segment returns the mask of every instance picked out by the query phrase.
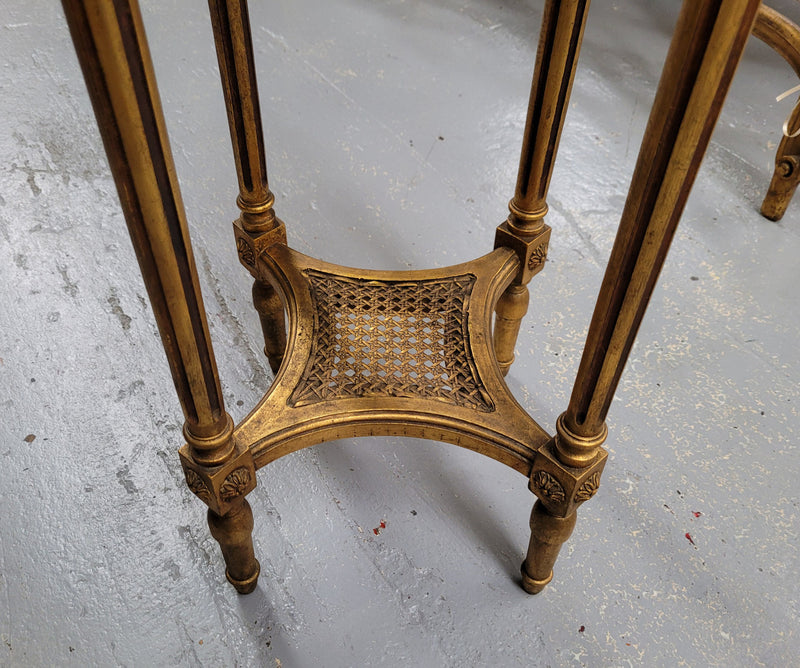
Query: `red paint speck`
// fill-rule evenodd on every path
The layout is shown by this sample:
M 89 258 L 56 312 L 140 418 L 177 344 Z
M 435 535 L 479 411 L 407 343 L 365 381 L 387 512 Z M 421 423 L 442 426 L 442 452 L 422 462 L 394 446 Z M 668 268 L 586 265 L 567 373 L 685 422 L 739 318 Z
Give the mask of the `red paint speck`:
M 380 527 L 381 529 L 385 529 L 386 527 L 386 523 L 385 521 L 381 521 L 380 523 Z
M 689 532 L 688 531 L 685 535 L 685 537 L 692 545 L 696 545 L 695 544 Z
M 380 531 L 380 529 L 378 528 L 374 528 L 373 531 L 375 535 L 379 535 Z
M 698 518 L 702 516 L 702 513 L 698 511 L 695 511 L 692 513 L 695 518 Z
M 582 633 L 585 631 L 585 626 L 581 625 L 579 629 L 579 632 Z

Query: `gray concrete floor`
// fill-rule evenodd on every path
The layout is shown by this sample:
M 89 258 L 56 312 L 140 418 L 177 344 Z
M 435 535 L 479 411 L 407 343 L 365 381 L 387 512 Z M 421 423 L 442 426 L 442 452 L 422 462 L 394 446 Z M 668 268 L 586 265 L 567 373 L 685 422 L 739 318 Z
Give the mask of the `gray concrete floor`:
M 471 452 L 440 444 L 394 438 L 341 441 L 293 454 L 261 470 L 251 501 L 256 516 L 255 543 L 264 570 L 257 592 L 242 598 L 224 581 L 221 557 L 206 529 L 202 505 L 186 490 L 177 457 L 182 419 L 60 8 L 56 2 L 0 0 L 0 273 L 0 499 L 0 665 L 414 666 L 787 666 L 800 656 L 798 566 L 798 346 L 797 258 L 800 253 L 800 197 L 780 224 L 757 215 L 790 101 L 773 101 L 797 80 L 780 58 L 755 40 L 750 43 L 611 412 L 610 460 L 599 495 L 584 507 L 547 592 L 530 598 L 517 586 L 532 496 L 519 474 Z M 273 189 L 293 247 L 343 264 L 390 268 L 422 268 L 464 261 L 489 249 L 512 190 L 541 10 L 539 0 L 277 1 L 251 3 Z M 590 14 L 584 51 L 551 191 L 552 242 L 549 265 L 536 281 L 509 383 L 526 408 L 550 430 L 564 408 L 677 10 L 677 1 L 597 0 Z M 230 230 L 236 186 L 205 3 L 143 1 L 144 11 L 195 248 L 226 399 L 235 419 L 242 418 L 271 383 L 249 299 L 249 278 L 237 263 Z

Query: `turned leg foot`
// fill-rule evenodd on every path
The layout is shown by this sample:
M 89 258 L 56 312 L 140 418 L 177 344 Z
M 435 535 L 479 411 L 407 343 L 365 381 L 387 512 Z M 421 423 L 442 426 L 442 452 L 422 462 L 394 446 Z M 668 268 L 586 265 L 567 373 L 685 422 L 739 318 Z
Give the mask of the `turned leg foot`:
M 557 558 L 562 545 L 570 536 L 574 528 L 576 520 L 575 512 L 565 518 L 555 517 L 546 510 L 541 502 L 537 500 L 533 508 L 530 521 L 531 537 L 526 558 L 521 567 L 522 577 L 522 587 L 528 594 L 536 594 L 542 591 L 553 578 L 553 566 Z
M 512 285 L 506 290 L 497 303 L 493 338 L 496 357 L 502 373 L 505 377 L 515 357 L 514 351 L 522 319 L 527 311 L 529 300 L 529 291 L 525 285 Z
M 769 189 L 764 199 L 760 210 L 762 215 L 772 221 L 778 221 L 783 217 L 800 182 L 800 161 L 799 156 L 791 155 L 785 155 L 776 165 Z
M 277 373 L 283 360 L 286 346 L 286 336 L 283 305 L 280 298 L 273 287 L 267 282 L 256 280 L 252 288 L 253 303 L 259 315 L 265 342 L 264 352 L 267 357 L 273 373 Z
M 212 536 L 219 543 L 226 565 L 226 575 L 228 580 L 240 594 L 249 594 L 257 587 L 257 581 L 260 571 L 260 563 L 255 559 L 252 538 L 252 531 L 254 524 L 252 510 L 246 499 L 242 496 L 241 503 L 235 505 L 226 515 L 221 516 L 211 510 L 208 511 L 208 522 Z

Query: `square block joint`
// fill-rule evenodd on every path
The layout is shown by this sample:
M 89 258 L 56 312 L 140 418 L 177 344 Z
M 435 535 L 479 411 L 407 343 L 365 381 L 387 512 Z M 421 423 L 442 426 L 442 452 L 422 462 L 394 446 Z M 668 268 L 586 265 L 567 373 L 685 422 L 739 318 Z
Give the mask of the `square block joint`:
M 572 468 L 559 462 L 555 450 L 555 438 L 538 450 L 534 460 L 529 481 L 529 488 L 540 500 L 550 513 L 558 517 L 568 517 L 583 503 L 595 495 L 599 487 L 600 478 L 608 457 L 607 450 L 599 448 L 597 456 L 591 464 L 584 468 Z
M 538 273 L 543 269 L 546 262 L 551 230 L 550 226 L 544 225 L 538 233 L 530 237 L 521 235 L 512 230 L 506 221 L 497 227 L 494 248 L 506 247 L 515 251 L 520 261 L 520 269 L 514 283 L 525 285 Z
M 237 219 L 233 224 L 234 233 L 239 261 L 255 278 L 259 278 L 256 268 L 257 264 L 256 260 L 265 249 L 277 244 L 287 244 L 285 224 L 276 218 L 276 226 L 269 231 L 256 234 L 252 234 L 243 228 L 241 219 Z
M 205 467 L 194 463 L 188 443 L 180 448 L 179 453 L 187 484 L 190 490 L 219 515 L 225 515 L 239 498 L 246 495 L 256 487 L 255 466 L 251 451 L 237 446 L 234 454 L 228 462 L 216 467 Z

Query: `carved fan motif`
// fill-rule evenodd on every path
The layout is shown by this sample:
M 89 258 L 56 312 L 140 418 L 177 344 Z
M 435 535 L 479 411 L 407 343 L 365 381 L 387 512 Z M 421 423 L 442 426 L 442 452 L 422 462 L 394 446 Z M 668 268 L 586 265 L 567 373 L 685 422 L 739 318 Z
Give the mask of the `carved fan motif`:
M 536 247 L 532 252 L 528 260 L 528 267 L 530 270 L 534 270 L 545 263 L 548 249 L 548 244 L 545 242 Z
M 253 249 L 241 236 L 237 241 L 237 251 L 242 262 L 251 267 L 255 265 L 255 255 Z
M 564 501 L 566 497 L 565 492 L 561 484 L 549 473 L 545 471 L 538 471 L 533 477 L 534 486 L 545 496 L 555 501 L 560 502 Z
M 211 498 L 211 494 L 204 480 L 193 470 L 190 469 L 185 471 L 185 478 L 190 491 L 192 492 L 202 500 L 207 503 Z
M 600 473 L 595 473 L 585 480 L 576 493 L 575 501 L 585 501 L 593 497 L 596 493 L 599 487 L 600 477 Z
M 231 472 L 225 479 L 220 488 L 220 498 L 225 501 L 229 501 L 238 496 L 244 493 L 251 479 L 250 473 L 248 469 L 244 467 L 240 467 Z

